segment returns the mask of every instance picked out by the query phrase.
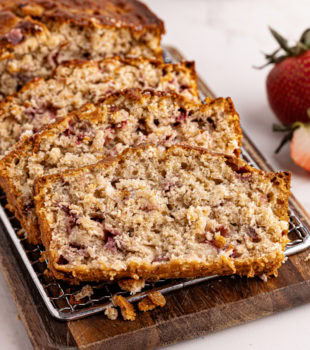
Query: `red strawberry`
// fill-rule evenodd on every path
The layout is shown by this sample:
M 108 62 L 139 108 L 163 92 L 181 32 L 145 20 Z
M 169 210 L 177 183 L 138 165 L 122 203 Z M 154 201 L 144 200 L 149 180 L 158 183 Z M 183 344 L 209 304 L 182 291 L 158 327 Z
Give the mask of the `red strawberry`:
M 310 123 L 305 123 L 297 122 L 290 126 L 286 127 L 274 125 L 274 131 L 286 131 L 288 132 L 282 141 L 280 145 L 276 151 L 276 153 L 279 152 L 283 145 L 291 139 L 290 149 L 290 153 L 291 157 L 295 163 L 304 169 L 310 172 Z M 308 116 L 310 119 L 310 107 L 308 110 Z
M 269 63 L 266 64 L 275 63 L 267 78 L 266 84 L 269 103 L 274 113 L 283 124 L 291 124 L 297 121 L 308 122 L 307 111 L 310 105 L 310 29 L 307 29 L 303 34 L 299 42 L 293 47 L 289 47 L 287 40 L 275 31 L 270 28 L 272 34 L 279 44 L 280 48 L 270 55 L 265 55 Z M 281 49 L 285 52 L 280 54 Z

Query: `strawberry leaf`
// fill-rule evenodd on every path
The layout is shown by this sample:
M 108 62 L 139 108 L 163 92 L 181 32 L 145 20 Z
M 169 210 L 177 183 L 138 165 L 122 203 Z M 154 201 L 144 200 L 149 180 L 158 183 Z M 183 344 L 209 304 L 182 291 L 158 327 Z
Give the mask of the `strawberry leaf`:
M 261 69 L 271 64 L 276 64 L 286 59 L 287 57 L 298 56 L 304 53 L 310 49 L 310 28 L 304 31 L 299 41 L 293 46 L 289 46 L 287 38 L 285 38 L 275 30 L 273 28 L 269 27 L 270 32 L 277 42 L 280 47 L 270 54 L 264 54 L 267 61 L 266 65 L 258 66 L 253 67 L 257 69 Z
M 291 48 L 288 46 L 288 42 L 287 39 L 286 39 L 276 31 L 273 28 L 269 27 L 269 29 L 271 33 L 282 49 L 289 54 L 291 54 L 293 53 Z
M 309 28 L 305 30 L 302 35 L 300 39 L 300 42 L 304 44 L 309 50 L 310 48 L 310 28 Z

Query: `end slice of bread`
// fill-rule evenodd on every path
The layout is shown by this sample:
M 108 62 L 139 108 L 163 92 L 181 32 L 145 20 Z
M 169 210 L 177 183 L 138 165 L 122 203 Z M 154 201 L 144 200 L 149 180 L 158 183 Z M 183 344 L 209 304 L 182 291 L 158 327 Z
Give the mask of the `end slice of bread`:
M 163 22 L 144 4 L 135 0 L 27 0 L 0 0 L 0 98 L 10 95 L 17 91 L 27 82 L 35 77 L 47 77 L 52 73 L 53 69 L 63 62 L 74 59 L 85 60 L 99 60 L 106 57 L 119 56 L 144 57 L 162 59 L 161 37 L 165 30 Z
M 168 148 L 149 146 L 125 150 L 120 156 L 86 167 L 36 179 L 35 187 L 36 195 L 35 200 L 43 242 L 47 252 L 50 269 L 57 278 L 66 279 L 71 282 L 109 280 L 127 277 L 136 278 L 171 278 L 234 274 L 251 276 L 276 274 L 284 258 L 284 250 L 288 240 L 288 200 L 290 192 L 290 173 L 267 173 L 253 168 L 238 158 L 210 153 L 205 150 L 176 145 Z

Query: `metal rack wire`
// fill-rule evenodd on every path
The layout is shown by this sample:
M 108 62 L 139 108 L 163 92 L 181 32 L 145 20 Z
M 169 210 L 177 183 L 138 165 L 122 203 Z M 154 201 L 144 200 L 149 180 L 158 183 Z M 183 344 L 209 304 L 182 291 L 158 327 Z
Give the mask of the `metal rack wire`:
M 115 295 L 123 295 L 128 301 L 132 302 L 140 300 L 146 295 L 149 290 L 154 289 L 160 290 L 163 294 L 208 280 L 216 278 L 216 276 L 206 277 L 193 279 L 171 280 L 160 280 L 154 283 L 147 283 L 142 291 L 135 295 L 131 295 L 128 292 L 121 290 L 117 283 L 89 283 L 94 293 L 76 302 L 75 296 L 87 283 L 76 286 L 70 286 L 64 282 L 56 280 L 46 274 L 47 262 L 41 259 L 41 254 L 44 250 L 44 247 L 40 245 L 30 245 L 27 240 L 25 234 L 22 230 L 18 221 L 11 212 L 6 209 L 7 202 L 4 193 L 0 191 L 0 218 L 21 259 L 32 279 L 51 315 L 62 321 L 79 319 L 88 316 L 104 311 L 108 307 L 112 305 L 112 297 Z M 292 206 L 290 209 L 290 228 L 289 233 L 291 241 L 288 245 L 286 251 L 287 256 L 300 252 L 310 247 L 310 232 L 303 224 L 296 214 Z M 258 167 L 249 153 L 244 149 L 242 149 L 242 157 L 250 164 L 255 167 Z M 166 52 L 165 57 L 166 61 L 174 61 Z

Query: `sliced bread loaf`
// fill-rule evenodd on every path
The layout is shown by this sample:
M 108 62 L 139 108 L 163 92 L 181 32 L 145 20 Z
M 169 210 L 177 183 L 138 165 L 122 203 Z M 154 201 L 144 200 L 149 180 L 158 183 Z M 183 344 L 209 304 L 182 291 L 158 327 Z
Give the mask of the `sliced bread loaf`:
M 27 84 L 18 93 L 8 97 L 0 103 L 0 158 L 20 139 L 21 135 L 30 135 L 41 130 L 45 126 L 64 116 L 88 102 L 97 103 L 104 95 L 128 88 L 152 89 L 166 91 L 174 91 L 192 100 L 199 101 L 194 62 L 185 62 L 178 64 L 166 64 L 159 61 L 154 61 L 146 59 L 134 59 L 108 58 L 98 62 L 90 61 L 83 62 L 75 61 L 63 64 L 58 67 L 49 79 L 38 78 Z
M 108 56 L 120 55 L 125 56 L 140 56 L 162 59 L 162 50 L 160 46 L 161 35 L 165 32 L 163 22 L 150 11 L 147 6 L 135 0 L 11 0 L 0 0 L 0 99 L 15 92 L 28 81 L 37 76 L 47 77 L 58 64 L 65 61 L 75 59 L 101 59 Z
M 205 150 L 175 145 L 170 148 L 149 146 L 126 150 L 118 157 L 82 168 L 37 179 L 35 186 L 35 201 L 44 245 L 47 252 L 49 267 L 56 277 L 67 279 L 72 282 L 116 279 L 126 277 L 137 278 L 171 278 L 234 274 L 251 276 L 263 274 L 276 274 L 284 258 L 284 249 L 288 241 L 288 199 L 290 191 L 290 173 L 268 173 L 252 168 L 245 161 L 229 156 L 209 153 Z
M 30 241 L 36 243 L 40 240 L 33 200 L 33 184 L 36 177 L 61 172 L 67 169 L 79 167 L 94 163 L 104 156 L 113 156 L 118 154 L 128 147 L 147 142 L 155 144 L 161 144 L 169 145 L 177 143 L 182 143 L 209 148 L 226 154 L 240 154 L 241 134 L 238 116 L 230 99 L 208 99 L 205 105 L 193 103 L 173 93 L 162 93 L 151 91 L 130 90 L 112 95 L 96 106 L 91 104 L 85 106 L 79 111 L 73 112 L 67 117 L 49 126 L 41 133 L 27 139 L 0 161 L 0 183 L 6 193 L 10 207 L 20 221 L 27 233 Z

